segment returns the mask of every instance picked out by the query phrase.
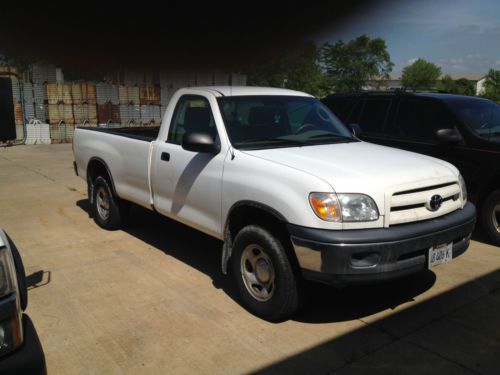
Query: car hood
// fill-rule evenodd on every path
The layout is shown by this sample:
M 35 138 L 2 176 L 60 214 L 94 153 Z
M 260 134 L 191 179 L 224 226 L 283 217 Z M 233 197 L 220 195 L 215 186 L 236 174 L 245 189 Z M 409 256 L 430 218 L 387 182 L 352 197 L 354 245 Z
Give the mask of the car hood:
M 447 162 L 427 156 L 411 152 L 364 142 L 351 142 L 323 145 L 269 149 L 245 151 L 247 154 L 303 171 L 322 179 L 330 184 L 334 191 L 338 193 L 363 193 L 371 196 L 383 205 L 385 194 L 391 194 L 397 191 L 409 190 L 441 183 L 457 180 L 458 170 Z

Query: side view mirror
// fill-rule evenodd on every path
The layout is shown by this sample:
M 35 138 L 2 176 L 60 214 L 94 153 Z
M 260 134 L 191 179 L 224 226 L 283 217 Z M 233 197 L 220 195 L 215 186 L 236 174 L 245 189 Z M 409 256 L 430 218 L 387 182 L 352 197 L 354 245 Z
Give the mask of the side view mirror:
M 196 152 L 205 153 L 217 154 L 220 150 L 220 144 L 216 143 L 211 135 L 207 133 L 197 132 L 191 133 L 185 133 L 182 140 L 182 148 L 188 151 Z
M 448 128 L 444 129 L 440 129 L 436 131 L 436 136 L 438 140 L 442 143 L 449 144 L 456 144 L 461 142 L 462 138 L 460 134 L 454 129 Z
M 348 125 L 353 135 L 357 137 L 361 136 L 362 132 L 362 128 L 358 125 L 360 124 L 352 123 Z

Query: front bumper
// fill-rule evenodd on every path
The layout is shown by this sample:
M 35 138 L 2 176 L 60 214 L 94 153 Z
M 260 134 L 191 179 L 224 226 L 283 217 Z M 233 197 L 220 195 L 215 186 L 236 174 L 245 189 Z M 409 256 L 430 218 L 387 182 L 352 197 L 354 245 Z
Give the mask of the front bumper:
M 0 374 L 4 375 L 25 374 L 46 374 L 46 366 L 44 353 L 35 328 L 29 316 L 23 314 L 23 324 L 24 340 L 22 346 L 4 357 L 0 357 Z
M 469 245 L 470 237 L 475 225 L 476 215 L 475 206 L 471 203 L 467 203 L 464 208 L 438 218 L 425 221 L 399 225 L 387 228 L 337 231 L 310 228 L 289 224 L 288 228 L 297 258 L 305 278 L 325 282 L 331 284 L 347 284 L 380 281 L 400 277 L 426 269 L 428 262 L 428 251 L 430 247 L 442 244 L 453 242 L 453 259 L 465 252 Z

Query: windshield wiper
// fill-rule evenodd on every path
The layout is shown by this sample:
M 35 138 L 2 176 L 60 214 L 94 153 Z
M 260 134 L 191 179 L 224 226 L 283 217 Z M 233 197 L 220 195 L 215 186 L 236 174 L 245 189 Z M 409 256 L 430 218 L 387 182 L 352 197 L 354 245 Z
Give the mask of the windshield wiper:
M 252 139 L 245 140 L 241 143 L 265 142 L 274 143 L 297 145 L 301 146 L 302 145 L 308 144 L 308 142 L 306 141 L 292 139 L 276 138 L 254 138 Z
M 324 134 L 319 134 L 309 137 L 309 139 L 331 138 L 342 139 L 352 141 L 357 141 L 357 139 L 353 137 L 350 137 L 336 134 L 330 133 L 322 133 Z

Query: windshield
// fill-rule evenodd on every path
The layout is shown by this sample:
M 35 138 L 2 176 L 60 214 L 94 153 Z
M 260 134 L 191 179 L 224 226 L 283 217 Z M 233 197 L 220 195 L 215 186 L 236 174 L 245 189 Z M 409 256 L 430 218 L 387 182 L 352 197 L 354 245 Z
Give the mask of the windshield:
M 343 142 L 353 142 L 357 141 L 340 121 L 333 115 L 329 109 L 316 99 L 309 97 L 285 96 L 235 96 L 218 98 L 219 104 L 227 132 L 233 147 L 241 149 L 253 149 L 283 147 L 291 147 Z
M 462 122 L 478 135 L 498 141 L 500 140 L 500 105 L 488 100 L 454 100 L 449 102 L 449 104 Z

